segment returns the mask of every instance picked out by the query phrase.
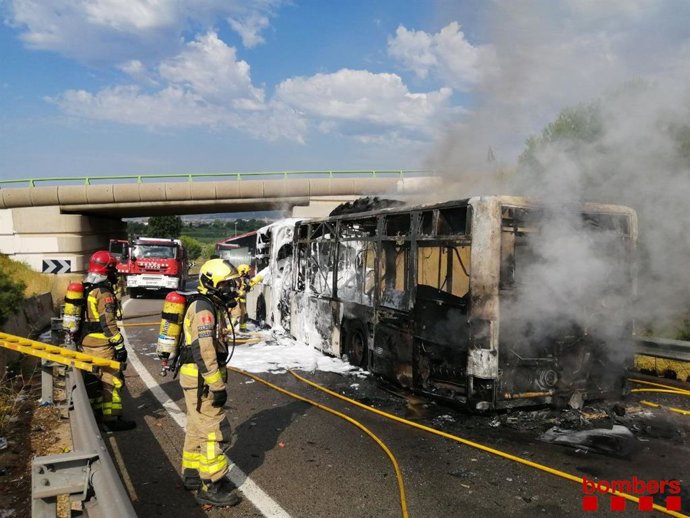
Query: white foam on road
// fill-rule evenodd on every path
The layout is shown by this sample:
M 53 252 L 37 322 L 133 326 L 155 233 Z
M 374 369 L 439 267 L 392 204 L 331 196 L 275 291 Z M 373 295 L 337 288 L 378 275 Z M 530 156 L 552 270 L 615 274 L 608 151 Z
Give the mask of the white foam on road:
M 143 383 L 168 413 L 182 429 L 186 431 L 186 414 L 180 408 L 166 393 L 146 368 L 129 342 L 125 327 L 120 324 L 120 328 L 128 351 L 128 362 L 136 371 Z M 228 477 L 242 493 L 265 517 L 274 518 L 290 518 L 290 515 L 243 472 L 235 464 L 231 464 Z M 130 300 L 130 298 L 123 303 L 123 313 Z
M 331 372 L 365 377 L 367 373 L 339 358 L 327 356 L 319 351 L 282 333 L 272 331 L 252 332 L 251 337 L 261 341 L 247 345 L 238 344 L 228 365 L 254 373 L 283 373 L 289 369 L 310 372 Z

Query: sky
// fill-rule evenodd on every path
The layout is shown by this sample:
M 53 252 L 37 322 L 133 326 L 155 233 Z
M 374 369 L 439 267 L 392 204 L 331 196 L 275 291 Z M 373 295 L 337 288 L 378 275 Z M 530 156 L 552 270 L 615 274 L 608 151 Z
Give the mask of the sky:
M 0 180 L 36 177 L 125 174 L 354 169 L 456 169 L 485 167 L 489 146 L 498 163 L 512 165 L 530 135 L 536 134 L 565 107 L 589 100 L 631 79 L 690 69 L 690 3 L 685 0 L 354 0 L 337 2 L 310 0 L 0 0 Z

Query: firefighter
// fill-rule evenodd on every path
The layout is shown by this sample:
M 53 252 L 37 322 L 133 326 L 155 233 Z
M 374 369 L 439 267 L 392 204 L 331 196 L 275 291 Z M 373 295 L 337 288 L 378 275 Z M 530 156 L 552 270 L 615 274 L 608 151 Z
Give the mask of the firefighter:
M 225 365 L 227 360 L 228 347 L 224 340 L 224 332 L 229 325 L 228 310 L 236 305 L 238 272 L 230 263 L 222 259 L 212 259 L 203 264 L 200 270 L 198 292 L 191 300 L 185 314 L 183 325 L 184 343 L 180 351 L 179 364 L 180 383 L 183 391 L 187 410 L 187 424 L 182 461 L 183 481 L 185 489 L 195 490 L 198 503 L 216 506 L 234 506 L 241 500 L 234 487 L 226 476 L 229 466 L 223 449 L 229 445 L 231 429 L 223 408 L 227 400 L 226 384 L 227 374 Z
M 241 264 L 236 268 L 240 276 L 238 303 L 239 315 L 238 319 L 239 323 L 239 329 L 240 333 L 244 333 L 248 332 L 247 321 L 246 300 L 247 294 L 252 288 L 262 280 L 261 274 L 250 278 L 251 267 L 246 264 Z
M 117 325 L 117 313 L 118 303 L 114 293 L 114 286 L 117 282 L 116 258 L 107 251 L 97 251 L 90 258 L 87 276 L 84 280 L 85 300 L 84 315 L 78 345 L 85 353 L 95 356 L 115 360 L 121 363 L 123 371 L 126 367 L 127 355 L 123 337 Z M 96 416 L 102 418 L 102 424 L 106 431 L 120 431 L 134 429 L 137 423 L 122 419 L 122 402 L 120 392 L 123 382 L 121 373 L 117 374 L 104 370 L 99 378 L 89 375 L 85 380 Z

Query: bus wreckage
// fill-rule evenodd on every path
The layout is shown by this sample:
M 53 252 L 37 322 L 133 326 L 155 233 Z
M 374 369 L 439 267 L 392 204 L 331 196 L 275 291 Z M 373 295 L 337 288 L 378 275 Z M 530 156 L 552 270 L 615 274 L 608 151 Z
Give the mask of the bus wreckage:
M 625 388 L 624 373 L 633 357 L 629 345 L 633 330 L 631 306 L 636 293 L 635 251 L 637 238 L 637 214 L 628 207 L 590 203 L 554 208 L 527 198 L 507 196 L 484 196 L 430 205 L 386 208 L 319 219 L 278 222 L 258 231 L 257 254 L 265 268 L 265 285 L 251 293 L 247 304 L 251 315 L 330 355 L 346 357 L 351 363 L 407 388 L 483 410 L 546 404 L 579 407 L 584 401 L 619 396 Z

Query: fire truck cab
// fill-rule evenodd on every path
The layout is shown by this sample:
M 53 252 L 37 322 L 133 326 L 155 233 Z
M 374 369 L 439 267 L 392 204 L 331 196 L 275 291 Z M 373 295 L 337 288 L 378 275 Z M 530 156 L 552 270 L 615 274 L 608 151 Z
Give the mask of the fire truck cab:
M 183 289 L 187 280 L 188 268 L 188 260 L 185 249 L 181 241 L 177 239 L 171 239 L 140 237 L 129 243 L 122 255 L 117 269 L 125 279 L 125 286 L 129 295 L 134 298 L 142 295 L 148 291 L 168 291 Z M 115 243 L 111 242 L 111 246 L 117 246 L 119 242 L 114 239 Z

